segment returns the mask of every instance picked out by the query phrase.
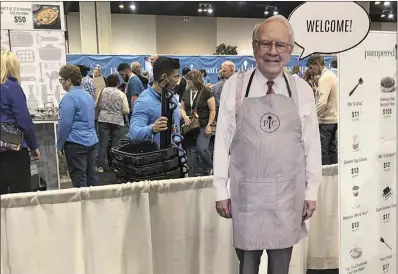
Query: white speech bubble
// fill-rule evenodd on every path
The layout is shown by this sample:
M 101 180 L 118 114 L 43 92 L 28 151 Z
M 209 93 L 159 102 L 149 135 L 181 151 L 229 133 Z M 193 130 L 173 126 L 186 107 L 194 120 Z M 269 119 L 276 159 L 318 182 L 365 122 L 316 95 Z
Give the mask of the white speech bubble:
M 371 19 L 364 8 L 358 4 L 353 2 L 306 2 L 299 6 L 290 14 L 289 19 L 293 29 L 295 38 L 295 43 L 303 49 L 300 60 L 315 53 L 330 54 L 346 51 L 358 45 L 365 39 L 369 32 Z

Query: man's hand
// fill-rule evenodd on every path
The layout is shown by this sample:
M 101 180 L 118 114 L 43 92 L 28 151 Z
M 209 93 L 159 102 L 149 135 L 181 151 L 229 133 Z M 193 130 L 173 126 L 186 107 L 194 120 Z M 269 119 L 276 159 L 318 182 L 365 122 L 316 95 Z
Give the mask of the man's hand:
M 154 123 L 152 129 L 153 133 L 157 133 L 162 131 L 166 131 L 168 127 L 167 126 L 168 119 L 165 117 L 159 117 Z
M 231 218 L 232 217 L 231 210 L 231 203 L 230 199 L 226 199 L 228 200 L 224 200 L 218 201 L 216 203 L 216 209 L 218 213 L 221 217 L 227 218 Z
M 211 125 L 207 125 L 205 129 L 205 133 L 204 131 L 205 135 L 210 135 L 212 133 L 212 129 Z
M 33 156 L 35 160 L 40 160 L 41 155 L 39 149 L 38 148 L 33 151 Z
M 184 119 L 184 123 L 185 125 L 189 125 L 191 122 L 190 118 L 189 117 L 185 115 L 183 118 Z
M 316 201 L 312 201 L 306 200 L 304 201 L 303 214 L 303 220 L 306 220 L 310 218 L 313 214 L 316 209 Z

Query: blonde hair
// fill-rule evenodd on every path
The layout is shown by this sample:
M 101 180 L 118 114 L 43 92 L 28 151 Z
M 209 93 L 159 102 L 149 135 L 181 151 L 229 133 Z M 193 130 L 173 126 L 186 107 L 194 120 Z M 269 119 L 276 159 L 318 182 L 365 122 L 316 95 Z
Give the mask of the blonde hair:
M 17 79 L 18 83 L 20 83 L 20 62 L 16 55 L 13 52 L 3 49 L 1 51 L 1 75 L 0 73 L 1 84 L 5 83 L 10 76 L 11 76 Z
M 199 90 L 201 90 L 205 85 L 203 78 L 203 76 L 201 72 L 197 70 L 192 70 L 186 74 L 186 79 L 192 81 L 194 86 Z

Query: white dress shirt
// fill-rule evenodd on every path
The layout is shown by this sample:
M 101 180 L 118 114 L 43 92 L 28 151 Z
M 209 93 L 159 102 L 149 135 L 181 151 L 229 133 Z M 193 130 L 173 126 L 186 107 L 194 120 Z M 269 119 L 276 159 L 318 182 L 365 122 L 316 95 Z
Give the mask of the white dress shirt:
M 319 130 L 317 115 L 313 92 L 310 86 L 302 78 L 286 75 L 292 92 L 297 92 L 298 96 L 299 112 L 302 124 L 304 146 L 306 158 L 306 200 L 316 201 L 318 190 L 322 175 L 321 150 Z M 220 105 L 215 139 L 214 162 L 214 179 L 213 184 L 216 194 L 216 201 L 225 200 L 230 198 L 227 185 L 229 180 L 229 150 L 236 130 L 235 106 L 237 79 L 237 75 L 233 75 L 224 85 L 220 100 Z M 257 68 L 252 82 L 248 97 L 260 97 L 265 96 L 268 88 L 266 84 L 268 81 Z M 282 74 L 274 79 L 273 91 L 277 94 L 289 96 L 286 84 Z M 246 71 L 244 78 L 242 100 L 243 101 L 250 76 L 253 71 Z

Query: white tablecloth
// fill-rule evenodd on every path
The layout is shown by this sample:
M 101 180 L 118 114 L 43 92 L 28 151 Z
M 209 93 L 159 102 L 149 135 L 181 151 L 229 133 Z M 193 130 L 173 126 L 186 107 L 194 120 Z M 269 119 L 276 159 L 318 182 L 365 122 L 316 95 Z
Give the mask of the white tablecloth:
M 218 274 L 223 273 L 238 274 L 238 264 L 232 244 L 231 222 L 218 216 L 215 211 L 212 184 L 212 177 L 167 181 L 145 182 L 130 184 L 114 185 L 91 188 L 71 189 L 32 193 L 5 195 L 1 197 L 1 274 L 179 274 Z M 337 227 L 337 220 L 331 219 L 326 223 L 325 219 L 337 216 L 337 205 L 331 202 L 337 195 L 337 175 L 325 177 L 320 190 L 319 211 L 310 224 L 310 235 L 308 261 L 309 265 L 335 266 L 338 251 L 335 247 L 338 240 L 334 230 L 328 231 L 330 227 Z M 306 269 L 306 240 L 294 248 L 291 271 L 292 274 L 304 274 Z M 266 265 L 263 260 L 261 272 L 265 273 Z M 328 205 L 336 207 L 327 209 Z M 313 228 L 320 225 L 320 229 Z

